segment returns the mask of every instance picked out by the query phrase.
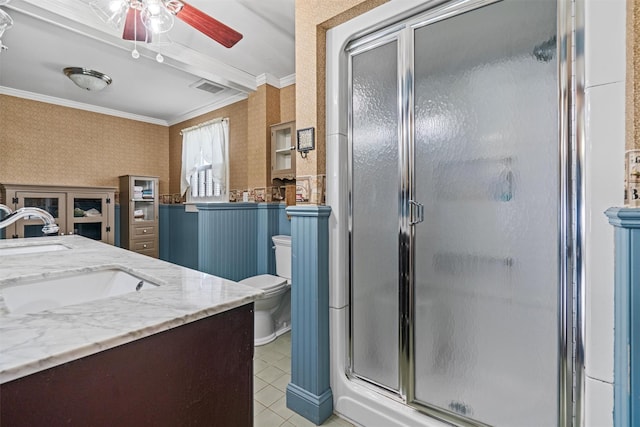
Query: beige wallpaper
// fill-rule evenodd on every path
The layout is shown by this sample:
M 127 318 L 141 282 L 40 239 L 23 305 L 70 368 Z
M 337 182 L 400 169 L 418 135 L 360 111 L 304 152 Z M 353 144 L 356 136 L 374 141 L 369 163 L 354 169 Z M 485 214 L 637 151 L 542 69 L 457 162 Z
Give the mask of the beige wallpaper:
M 296 171 L 298 176 L 316 176 L 325 174 L 325 161 L 326 157 L 325 144 L 325 95 L 326 31 L 384 3 L 389 0 L 307 0 L 296 2 L 295 14 L 296 62 L 296 127 L 300 129 L 310 127 L 316 127 L 316 150 L 309 152 L 308 157 L 304 159 L 298 157 L 296 163 Z
M 265 84 L 258 87 L 257 91 L 249 96 L 248 115 L 248 149 L 247 156 L 248 178 L 248 188 L 265 188 L 269 186 L 270 176 L 270 163 L 271 159 L 270 144 L 270 125 L 278 123 L 280 119 L 280 90 L 269 85 Z
M 280 89 L 280 122 L 288 122 L 296 120 L 296 104 L 295 100 L 296 92 L 296 85 L 294 84 Z
M 640 93 L 639 89 L 640 83 L 636 78 L 636 74 L 640 68 L 640 2 L 634 1 L 627 1 L 627 41 L 626 48 L 627 58 L 626 81 L 626 149 L 640 149 Z
M 168 191 L 169 185 L 169 166 L 168 157 L 169 135 L 167 127 L 35 101 L 0 94 L 0 182 L 7 183 L 92 186 L 118 186 L 118 176 L 128 174 L 150 175 L 160 177 L 160 192 Z
M 295 119 L 295 84 L 280 90 L 268 85 L 263 85 L 247 99 L 169 127 L 141 122 L 0 94 L 0 182 L 7 183 L 92 186 L 118 186 L 118 176 L 127 174 L 150 175 L 160 177 L 160 193 L 180 193 L 180 176 L 182 149 L 180 130 L 214 118 L 229 117 L 230 141 L 230 189 L 246 190 L 250 188 L 270 186 L 270 125 Z

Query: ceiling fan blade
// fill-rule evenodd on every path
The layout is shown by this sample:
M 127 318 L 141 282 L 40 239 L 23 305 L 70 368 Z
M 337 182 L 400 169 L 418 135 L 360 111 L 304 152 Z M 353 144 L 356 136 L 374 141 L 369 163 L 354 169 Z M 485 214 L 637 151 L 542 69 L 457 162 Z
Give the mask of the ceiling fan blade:
M 194 7 L 182 1 L 183 6 L 176 14 L 177 17 L 194 28 L 226 47 L 230 48 L 243 38 L 243 35 Z
M 134 40 L 138 41 L 145 42 L 147 38 L 146 28 L 142 21 L 140 12 L 132 7 L 130 7 L 127 12 L 123 33 L 123 39 L 128 40 Z

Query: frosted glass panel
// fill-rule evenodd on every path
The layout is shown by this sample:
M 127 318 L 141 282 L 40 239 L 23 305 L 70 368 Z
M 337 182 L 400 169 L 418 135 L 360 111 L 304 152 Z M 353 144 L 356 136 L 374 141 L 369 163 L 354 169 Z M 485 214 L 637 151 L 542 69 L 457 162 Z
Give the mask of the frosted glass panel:
M 543 0 L 529 1 L 506 0 L 417 29 L 415 33 L 415 198 L 425 205 L 425 222 L 416 226 L 415 251 L 416 255 L 415 392 L 418 400 L 491 425 L 502 426 L 556 426 L 558 417 L 558 216 L 557 56 L 555 50 L 556 2 Z
M 352 57 L 352 107 L 353 117 L 351 146 L 352 157 L 352 289 L 353 369 L 358 374 L 395 390 L 398 386 L 398 244 L 399 222 L 398 196 L 399 192 L 397 62 L 397 43 L 395 41 Z

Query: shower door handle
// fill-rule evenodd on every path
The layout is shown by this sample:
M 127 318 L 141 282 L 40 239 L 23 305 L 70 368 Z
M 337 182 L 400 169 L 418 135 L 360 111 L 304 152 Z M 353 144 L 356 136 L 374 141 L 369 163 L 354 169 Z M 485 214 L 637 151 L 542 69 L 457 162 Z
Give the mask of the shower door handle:
M 410 225 L 415 225 L 424 221 L 424 205 L 413 200 L 409 200 Z

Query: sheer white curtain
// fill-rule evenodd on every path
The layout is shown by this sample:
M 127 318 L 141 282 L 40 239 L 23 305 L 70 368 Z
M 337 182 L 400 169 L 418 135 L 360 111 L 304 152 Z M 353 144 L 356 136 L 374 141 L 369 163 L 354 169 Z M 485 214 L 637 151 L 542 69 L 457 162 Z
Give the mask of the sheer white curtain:
M 220 200 L 221 197 L 227 199 L 228 159 L 228 119 L 218 119 L 209 123 L 182 130 L 183 139 L 182 152 L 181 187 L 181 193 L 184 194 L 188 190 L 198 186 L 197 177 L 199 171 L 202 178 L 205 169 L 211 169 L 211 173 L 207 171 L 207 182 L 211 178 L 212 183 L 218 190 L 215 195 L 215 200 Z M 199 194 L 196 187 L 194 195 L 198 194 L 202 198 L 206 194 Z M 210 198 L 211 192 L 207 190 L 206 198 Z M 203 186 L 202 181 L 198 185 Z

